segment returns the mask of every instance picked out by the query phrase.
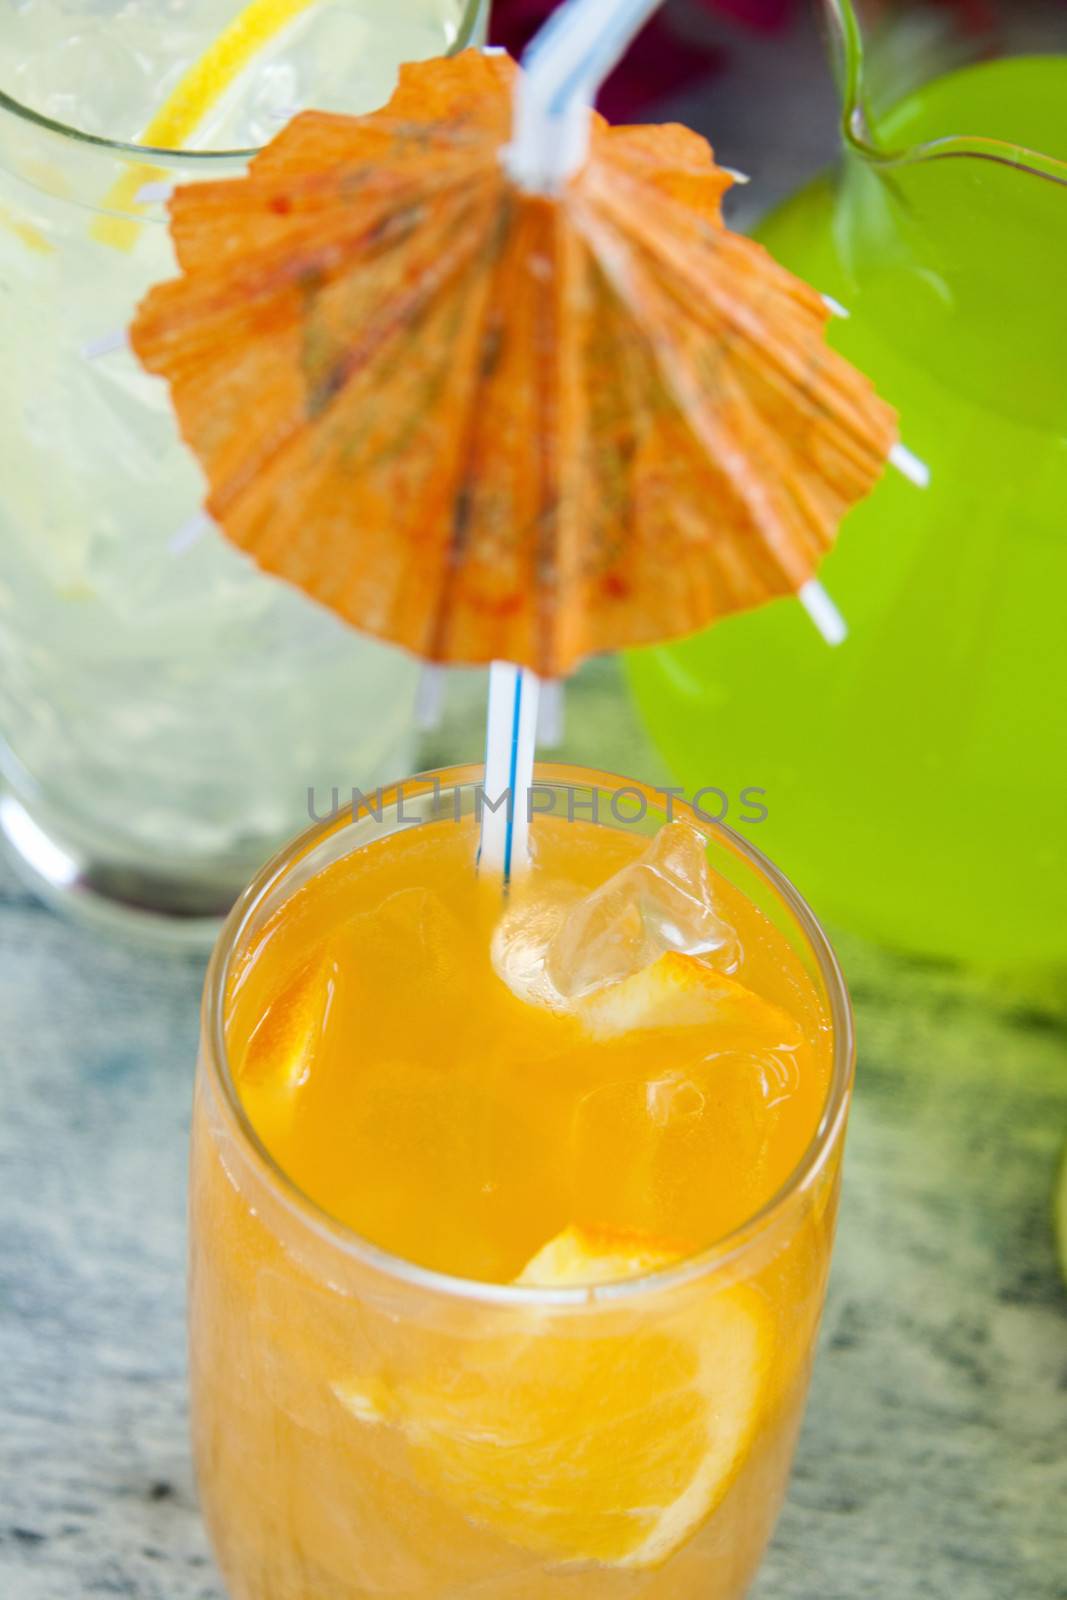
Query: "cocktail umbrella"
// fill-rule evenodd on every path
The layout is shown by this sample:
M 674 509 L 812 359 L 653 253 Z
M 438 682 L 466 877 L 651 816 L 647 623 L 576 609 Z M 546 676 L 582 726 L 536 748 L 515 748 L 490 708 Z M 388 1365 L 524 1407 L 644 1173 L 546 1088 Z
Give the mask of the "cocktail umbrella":
M 505 55 L 474 52 L 405 67 L 390 104 L 362 118 L 307 112 L 294 119 L 240 180 L 180 187 L 171 199 L 171 226 L 182 276 L 151 291 L 136 315 L 130 339 L 145 367 L 169 380 L 180 427 L 208 476 L 207 513 L 239 548 L 364 630 L 441 663 L 508 662 L 555 679 L 589 654 L 683 635 L 735 611 L 796 591 L 824 610 L 811 581 L 846 509 L 870 490 L 895 446 L 895 417 L 868 382 L 826 344 L 823 298 L 722 222 L 721 199 L 730 182 L 703 139 L 681 127 L 610 127 L 587 109 L 598 84 L 656 0 L 570 0 L 535 41 L 525 75 Z M 523 678 L 498 682 L 519 716 Z

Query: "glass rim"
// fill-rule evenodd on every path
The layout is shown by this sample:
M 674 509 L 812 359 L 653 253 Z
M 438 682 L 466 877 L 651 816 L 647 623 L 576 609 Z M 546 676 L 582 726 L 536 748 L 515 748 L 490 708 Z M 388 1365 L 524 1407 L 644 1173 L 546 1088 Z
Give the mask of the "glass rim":
M 94 134 L 40 112 L 16 99 L 0 86 L 0 111 L 45 132 L 95 150 L 157 165 L 186 165 L 209 167 L 214 163 L 250 162 L 266 145 L 243 148 L 195 150 L 151 145 Z M 467 0 L 455 40 L 445 55 L 455 55 L 470 45 L 486 0 Z
M 778 1190 L 750 1217 L 721 1238 L 672 1264 L 619 1281 L 563 1287 L 492 1283 L 429 1268 L 377 1245 L 315 1203 L 265 1146 L 243 1106 L 230 1069 L 225 1034 L 225 1001 L 232 960 L 259 906 L 299 862 L 334 833 L 355 825 L 370 810 L 353 806 L 302 831 L 263 866 L 234 905 L 219 934 L 206 971 L 201 1012 L 201 1054 L 214 1089 L 218 1090 L 245 1152 L 276 1197 L 319 1239 L 397 1284 L 446 1299 L 503 1307 L 577 1307 L 633 1300 L 681 1286 L 723 1268 L 744 1254 L 818 1177 L 843 1127 L 854 1075 L 855 1039 L 851 1003 L 838 959 L 815 914 L 782 872 L 758 849 L 726 825 L 698 815 L 686 801 L 673 798 L 674 816 L 682 812 L 708 838 L 717 838 L 755 870 L 784 905 L 808 943 L 827 993 L 833 1037 L 830 1083 L 819 1121 L 801 1157 Z M 392 799 L 475 785 L 485 780 L 483 762 L 430 769 L 374 791 L 382 808 Z M 534 782 L 633 791 L 651 797 L 664 792 L 640 781 L 578 764 L 537 762 Z

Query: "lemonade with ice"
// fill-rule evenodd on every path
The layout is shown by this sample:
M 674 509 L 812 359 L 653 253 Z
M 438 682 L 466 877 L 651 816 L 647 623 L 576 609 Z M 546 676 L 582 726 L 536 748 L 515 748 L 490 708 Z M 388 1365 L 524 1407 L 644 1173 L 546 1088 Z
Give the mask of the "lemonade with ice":
M 38 838 L 34 860 L 65 859 L 102 895 L 152 908 L 210 915 L 224 908 L 267 854 L 306 819 L 308 788 L 355 782 L 366 788 L 406 766 L 416 668 L 398 653 L 356 637 L 304 596 L 257 572 L 213 532 L 194 537 L 203 478 L 179 437 L 164 385 L 146 375 L 120 340 L 142 295 L 175 270 L 163 192 L 168 184 L 240 174 L 250 151 L 268 141 L 306 105 L 362 113 L 389 98 L 400 62 L 447 53 L 478 29 L 479 6 L 458 0 L 108 0 L 0 0 L 0 364 L 0 773 L 25 813 L 15 844 Z
M 477 867 L 477 821 L 470 808 L 436 814 L 426 794 L 420 827 L 361 821 L 326 830 L 254 899 L 210 978 L 193 1155 L 191 1344 L 196 1445 L 202 1501 L 231 1594 L 257 1600 L 371 1596 L 618 1597 L 737 1600 L 751 1579 L 780 1502 L 801 1411 L 829 1257 L 849 1065 L 834 986 L 779 893 L 736 847 L 681 814 L 649 833 L 557 813 L 534 819 L 532 864 L 502 901 L 499 881 Z

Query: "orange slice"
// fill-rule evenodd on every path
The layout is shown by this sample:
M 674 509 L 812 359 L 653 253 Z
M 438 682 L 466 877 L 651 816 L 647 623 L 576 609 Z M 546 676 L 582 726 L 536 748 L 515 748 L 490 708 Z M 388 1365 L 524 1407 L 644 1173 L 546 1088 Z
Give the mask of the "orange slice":
M 642 971 L 572 1003 L 574 1012 L 589 1032 L 604 1039 L 643 1029 L 720 1024 L 758 1041 L 766 1048 L 794 1048 L 802 1041 L 799 1025 L 788 1014 L 698 958 L 672 952 L 663 955 Z
M 320 952 L 310 959 L 279 992 L 250 1034 L 243 1054 L 234 1067 L 244 1104 L 258 1132 L 267 1140 L 292 1121 L 299 1089 L 305 1081 L 324 1028 L 339 975 L 338 962 Z
M 659 1566 L 707 1520 L 730 1487 L 758 1426 L 767 1360 L 767 1323 L 759 1298 L 746 1289 L 703 1288 L 658 1293 L 645 1304 L 591 1306 L 578 1312 L 533 1308 L 522 1334 L 495 1333 L 450 1344 L 433 1370 L 405 1380 L 334 1384 L 338 1399 L 361 1424 L 399 1429 L 421 1481 L 470 1520 L 554 1563 L 584 1562 L 637 1570 Z M 525 1268 L 518 1282 L 546 1287 L 602 1283 L 661 1268 L 680 1254 L 654 1239 L 570 1227 L 550 1242 Z
M 660 1269 L 686 1254 L 683 1247 L 673 1248 L 643 1233 L 570 1226 L 552 1239 L 529 1261 L 516 1281 L 523 1285 L 541 1287 L 567 1287 L 608 1283 L 644 1275 Z

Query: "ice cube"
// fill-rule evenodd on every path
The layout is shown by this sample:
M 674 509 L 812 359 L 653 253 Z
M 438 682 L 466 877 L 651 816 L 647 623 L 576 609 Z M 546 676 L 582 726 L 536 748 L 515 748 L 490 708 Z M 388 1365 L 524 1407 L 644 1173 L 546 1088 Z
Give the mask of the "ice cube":
M 15 91 L 18 98 L 32 109 L 89 135 L 131 138 L 135 130 L 135 118 L 143 116 L 151 105 L 152 81 L 141 58 L 109 30 L 110 25 L 87 15 L 73 32 L 68 22 L 56 21 L 57 31 L 25 56 L 15 71 Z
M 546 969 L 546 956 L 569 912 L 579 899 L 578 892 L 567 884 L 553 884 L 541 889 L 535 897 L 521 899 L 509 908 L 495 928 L 491 946 L 491 959 L 496 972 L 517 996 L 528 1003 L 546 1006 L 556 1010 L 567 1010 L 566 1002 L 554 985 Z
M 522 900 L 502 918 L 493 941 L 493 959 L 497 972 L 521 998 L 565 1010 L 581 999 L 646 970 L 667 953 L 713 958 L 715 969 L 726 974 L 738 964 L 738 937 L 715 906 L 703 837 L 686 822 L 676 821 L 663 826 L 641 857 L 584 897 L 563 886 L 553 886 L 539 897 Z
M 757 1211 L 789 1164 L 782 1152 L 781 1076 L 792 1071 L 791 1059 L 766 1052 L 728 1049 L 659 1070 L 647 1078 L 630 1077 L 607 1082 L 586 1093 L 576 1105 L 570 1128 L 569 1165 L 572 1210 L 601 1226 L 647 1229 L 659 1236 L 707 1242 L 728 1232 Z
M 394 891 L 373 911 L 352 915 L 301 966 L 278 983 L 277 992 L 252 1026 L 236 1074 L 244 1087 L 268 1084 L 289 1094 L 304 1085 L 317 1057 L 350 1051 L 352 1039 L 367 1040 L 379 1024 L 377 1000 L 403 987 L 437 1015 L 448 1016 L 451 1031 L 467 1007 L 463 992 L 463 930 L 457 918 L 431 890 L 415 886 Z M 387 1008 L 382 1026 L 395 1028 L 395 1009 Z
M 375 909 L 348 918 L 337 939 L 339 962 L 351 985 L 350 1013 L 339 1013 L 340 1033 L 366 1041 L 380 1032 L 384 1043 L 396 1032 L 398 996 L 406 996 L 421 1012 L 437 1017 L 450 1038 L 457 1039 L 467 1024 L 470 1009 L 467 997 L 471 964 L 467 934 L 460 921 L 436 893 L 424 887 L 412 886 L 391 891 Z
M 639 860 L 621 870 L 568 911 L 551 942 L 546 957 L 546 970 L 555 988 L 565 999 L 575 1000 L 642 971 L 667 952 L 714 957 L 720 970 L 729 970 L 737 963 L 737 936 L 715 908 L 703 837 L 686 822 L 676 821 L 662 827 Z

